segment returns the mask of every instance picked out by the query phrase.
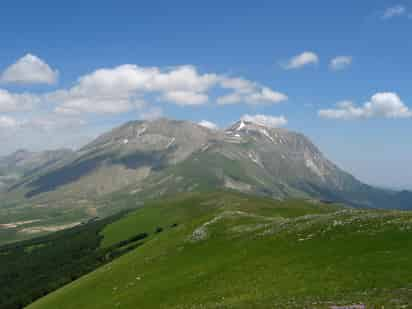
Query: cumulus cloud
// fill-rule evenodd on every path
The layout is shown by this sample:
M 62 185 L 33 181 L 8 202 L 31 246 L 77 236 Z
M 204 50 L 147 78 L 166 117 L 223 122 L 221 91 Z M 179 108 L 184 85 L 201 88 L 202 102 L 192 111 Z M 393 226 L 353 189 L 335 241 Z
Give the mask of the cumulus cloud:
M 189 105 L 200 105 L 206 103 L 208 100 L 208 95 L 207 95 L 203 93 L 199 93 L 188 91 L 169 91 L 171 92 L 167 92 L 162 96 L 163 100 L 175 103 L 182 106 Z
M 222 78 L 221 82 L 220 84 L 222 88 L 232 90 L 232 92 L 226 95 L 221 96 L 217 98 L 217 103 L 221 105 L 235 104 L 240 103 L 244 103 L 253 105 L 262 104 L 274 104 L 282 102 L 288 99 L 287 95 L 280 92 L 275 91 L 267 87 L 263 87 L 256 83 L 245 79 L 239 78 Z
M 348 56 L 337 56 L 331 60 L 329 66 L 331 70 L 337 71 L 346 69 L 346 68 L 352 64 L 352 57 Z
M 0 155 L 13 151 L 20 148 L 27 148 L 33 150 L 40 150 L 66 147 L 80 147 L 105 130 L 97 129 L 89 124 L 84 120 L 80 118 L 61 116 L 51 113 L 36 116 L 29 115 L 25 118 L 20 118 L 24 115 L 19 115 L 18 118 L 4 116 L 0 116 L 0 142 L 2 146 L 0 150 Z
M 53 114 L 45 114 L 47 115 L 38 116 L 27 119 L 17 119 L 13 117 L 5 116 L 0 116 L 0 128 L 5 129 L 10 129 L 23 131 L 28 130 L 32 132 L 35 131 L 46 131 L 55 132 L 55 130 L 60 130 L 64 129 L 77 128 L 86 125 L 86 121 L 80 118 L 72 117 L 65 117 L 57 116 Z
M 299 69 L 306 66 L 310 65 L 314 65 L 319 63 L 319 56 L 315 53 L 310 51 L 306 51 L 302 53 L 291 58 L 283 67 L 288 70 Z
M 275 128 L 283 126 L 287 124 L 287 119 L 283 116 L 278 116 L 278 117 L 267 115 L 263 115 L 261 114 L 253 115 L 246 114 L 241 117 L 241 120 L 254 123 L 265 126 L 273 128 Z
M 266 87 L 264 87 L 255 92 L 250 94 L 250 95 L 245 98 L 246 102 L 248 102 L 252 104 L 257 104 L 261 102 L 266 103 L 264 102 L 273 103 L 278 103 L 287 100 L 288 98 L 287 96 L 281 93 L 273 91 L 270 89 Z
M 156 67 L 143 67 L 128 64 L 112 68 L 99 69 L 78 79 L 78 83 L 70 89 L 57 91 L 48 95 L 48 101 L 61 102 L 55 112 L 68 114 L 83 113 L 123 113 L 142 106 L 144 96 L 148 94 L 159 94 L 159 99 L 180 105 L 197 105 L 206 103 L 208 99 L 207 91 L 218 82 L 218 76 L 214 74 L 199 74 L 195 67 L 189 65 L 172 68 L 164 71 Z
M 238 77 L 234 78 L 223 78 L 221 81 L 221 86 L 222 88 L 235 90 L 240 93 L 251 93 L 255 91 L 255 90 L 258 86 L 257 84 L 251 81 L 241 78 Z
M 346 120 L 359 118 L 363 117 L 364 113 L 364 111 L 361 107 L 357 107 L 350 101 L 341 101 L 343 102 L 338 102 L 336 105 L 337 108 L 333 109 L 323 109 L 318 111 L 318 115 L 323 118 L 336 119 L 344 119 Z
M 205 120 L 203 120 L 198 123 L 199 125 L 207 128 L 213 130 L 218 130 L 218 125 L 212 122 Z
M 150 84 L 148 86 L 149 89 L 166 92 L 171 91 L 181 91 L 200 92 L 204 92 L 214 85 L 219 81 L 219 76 L 216 74 L 200 74 L 194 66 L 186 65 L 182 66 L 175 67 L 168 71 L 163 72 L 158 69 L 158 73 L 154 77 Z
M 58 71 L 53 69 L 43 60 L 36 56 L 31 54 L 27 54 L 16 62 L 5 69 L 1 76 L 1 81 L 9 83 L 30 84 L 53 84 L 57 82 L 58 76 Z
M 36 95 L 24 93 L 22 94 L 15 94 L 8 91 L 4 89 L 0 89 L 0 112 L 11 112 L 26 111 L 32 109 L 34 105 L 40 102 L 40 98 Z
M 287 100 L 287 96 L 251 81 L 240 78 L 229 78 L 222 75 L 212 73 L 200 74 L 194 66 L 187 65 L 175 67 L 164 70 L 157 67 L 143 67 L 128 64 L 112 68 L 100 69 L 81 77 L 72 88 L 51 93 L 46 96 L 48 101 L 57 103 L 56 112 L 66 114 L 97 113 L 123 113 L 139 107 L 143 104 L 146 95 L 156 96 L 158 100 L 184 106 L 200 105 L 208 102 L 211 89 L 215 87 L 232 91 L 227 95 L 217 98 L 218 104 L 229 104 L 245 102 L 249 104 L 276 103 Z
M 157 107 L 153 107 L 141 113 L 140 114 L 140 118 L 146 120 L 153 120 L 161 118 L 163 115 L 163 111 L 161 108 Z
M 0 129 L 14 129 L 18 127 L 19 125 L 19 123 L 15 118 L 7 116 L 0 116 Z
M 138 98 L 126 97 L 118 97 L 108 96 L 108 97 L 93 95 L 88 96 L 82 95 L 77 96 L 69 91 L 60 91 L 46 96 L 48 102 L 61 102 L 55 109 L 56 114 L 74 115 L 78 115 L 86 113 L 103 114 L 118 114 L 127 112 L 145 105 L 144 101 Z
M 333 109 L 327 109 L 319 110 L 318 115 L 323 118 L 348 120 L 353 119 L 383 118 L 390 118 L 394 119 L 399 118 L 412 118 L 412 110 L 407 107 L 396 93 L 388 92 L 381 93 L 378 93 L 372 96 L 370 100 L 361 106 L 357 106 L 350 101 L 344 101 L 337 104 L 337 108 Z
M 241 103 L 245 101 L 245 96 L 242 96 L 242 94 L 235 92 L 225 95 L 217 98 L 217 100 L 216 100 L 219 105 L 225 105 L 236 104 Z
M 67 117 L 57 116 L 53 114 L 45 115 L 39 117 L 35 117 L 29 120 L 25 120 L 20 122 L 20 128 L 24 129 L 54 132 L 57 130 L 65 130 L 69 129 L 78 128 L 86 125 L 88 123 L 83 119 L 75 117 Z
M 407 12 L 407 10 L 405 6 L 401 5 L 395 5 L 397 6 L 390 7 L 385 10 L 383 15 L 382 16 L 383 19 L 390 19 L 401 16 L 405 15 Z
M 204 92 L 217 82 L 218 78 L 216 74 L 199 74 L 194 66 L 188 65 L 174 67 L 164 71 L 157 67 L 142 67 L 135 65 L 128 64 L 110 68 L 106 68 L 97 70 L 80 78 L 77 86 L 73 90 L 79 93 L 87 93 L 91 91 L 97 92 L 101 95 L 123 94 L 138 91 L 157 91 L 161 92 L 178 91 Z

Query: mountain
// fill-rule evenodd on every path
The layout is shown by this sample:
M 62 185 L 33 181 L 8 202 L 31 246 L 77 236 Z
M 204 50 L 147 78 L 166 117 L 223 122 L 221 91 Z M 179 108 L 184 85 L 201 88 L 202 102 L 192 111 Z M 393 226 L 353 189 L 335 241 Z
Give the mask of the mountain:
M 0 157 L 0 187 L 4 188 L 16 181 L 22 178 L 36 173 L 36 171 L 45 170 L 54 166 L 62 160 L 71 158 L 74 153 L 72 150 L 66 149 L 61 149 L 49 151 L 37 152 L 32 152 L 22 149 L 7 156 Z
M 45 174 L 23 186 L 27 189 L 25 196 L 30 198 L 56 190 L 63 192 L 71 191 L 70 195 L 86 196 L 93 194 L 100 196 L 120 190 L 130 185 L 146 181 L 148 177 L 171 166 L 178 164 L 187 158 L 215 136 L 214 132 L 189 122 L 179 121 L 160 120 L 151 122 L 136 121 L 128 123 L 101 136 L 78 151 L 74 160 L 59 168 Z
M 161 119 L 153 121 L 135 121 L 127 123 L 99 137 L 76 152 L 50 153 L 39 157 L 49 160 L 34 160 L 38 157 L 22 152 L 14 155 L 12 162 L 27 162 L 22 166 L 30 166 L 20 179 L 4 193 L 0 207 L 0 215 L 8 215 L 7 223 L 16 218 L 25 221 L 42 218 L 42 226 L 51 224 L 57 229 L 81 223 L 85 219 L 112 214 L 123 209 L 122 199 L 133 198 L 137 207 L 146 200 L 183 192 L 228 189 L 280 199 L 295 197 L 337 202 L 357 207 L 405 209 L 412 209 L 412 193 L 408 191 L 399 192 L 379 189 L 362 183 L 329 161 L 307 137 L 299 133 L 245 121 L 240 121 L 225 130 L 212 130 L 188 121 Z M 1 209 L 14 209 L 6 212 Z M 59 226 L 54 224 L 57 219 Z
M 329 161 L 310 140 L 301 134 L 282 129 L 266 127 L 252 122 L 240 121 L 225 130 L 211 130 L 190 122 L 162 119 L 153 121 L 138 121 L 130 122 L 103 135 L 81 149 L 61 166 L 45 170 L 51 163 L 68 155 L 65 151 L 44 153 L 37 155 L 21 152 L 13 155 L 15 166 L 22 165 L 30 171 L 35 168 L 43 172 L 38 176 L 22 182 L 20 186 L 24 190 L 26 198 L 32 198 L 58 192 L 65 196 L 101 196 L 124 189 L 139 196 L 147 198 L 172 193 L 223 187 L 245 192 L 262 194 L 277 198 L 284 198 L 292 196 L 309 197 L 342 202 L 362 207 L 407 208 L 412 207 L 409 192 L 405 191 L 400 193 L 378 189 L 362 183 Z

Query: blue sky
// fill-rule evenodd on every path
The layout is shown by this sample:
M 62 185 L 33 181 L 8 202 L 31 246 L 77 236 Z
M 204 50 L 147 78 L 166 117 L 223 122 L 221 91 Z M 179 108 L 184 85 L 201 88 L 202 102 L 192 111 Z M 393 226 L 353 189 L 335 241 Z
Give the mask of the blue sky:
M 42 149 L 66 146 L 77 147 L 104 131 L 131 119 L 163 116 L 194 121 L 209 120 L 223 127 L 245 115 L 266 115 L 269 122 L 302 132 L 311 138 L 330 159 L 362 180 L 384 186 L 412 188 L 412 92 L 410 75 L 412 71 L 412 4 L 390 1 L 247 1 L 152 1 L 145 4 L 133 1 L 68 1 L 64 4 L 46 0 L 39 3 L 20 1 L 0 3 L 1 36 L 0 55 L 0 153 L 4 154 L 19 148 Z

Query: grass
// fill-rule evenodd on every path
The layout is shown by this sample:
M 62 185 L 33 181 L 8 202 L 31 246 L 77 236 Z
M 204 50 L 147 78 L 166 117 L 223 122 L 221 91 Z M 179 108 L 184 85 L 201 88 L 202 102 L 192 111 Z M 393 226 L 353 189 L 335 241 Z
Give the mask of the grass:
M 84 209 L 76 208 L 71 208 L 61 209 L 50 207 L 34 207 L 25 205 L 19 208 L 9 209 L 0 209 L 0 224 L 12 223 L 16 222 L 37 220 L 31 223 L 20 225 L 16 228 L 0 228 L 0 245 L 28 239 L 44 235 L 48 233 L 26 233 L 21 230 L 25 228 L 36 227 L 58 226 L 78 222 L 86 221 L 87 215 Z
M 92 271 L 119 256 L 136 248 L 144 242 L 146 234 L 135 235 L 130 239 L 126 239 L 107 248 L 99 248 L 102 237 L 99 233 L 106 225 L 122 217 L 125 213 L 120 214 L 101 220 L 92 221 L 88 223 L 58 232 L 28 240 L 6 245 L 0 247 L 0 295 L 0 309 L 17 309 L 29 304 L 43 296 Z
M 208 217 L 223 210 L 239 210 L 250 211 L 263 216 L 268 216 L 279 215 L 285 217 L 294 217 L 306 214 L 328 212 L 337 207 L 311 203 L 300 200 L 290 200 L 286 203 L 275 201 L 271 199 L 245 195 L 232 192 L 206 192 L 204 193 L 187 193 L 181 194 L 177 197 L 154 201 L 147 203 L 144 208 L 139 209 L 131 215 L 111 224 L 104 229 L 102 233 L 103 237 L 102 246 L 107 247 L 122 240 L 132 236 L 137 232 L 152 232 L 158 227 L 167 228 L 175 224 L 181 224 L 189 222 L 194 218 L 199 218 Z
M 154 202 L 105 227 L 100 234 L 105 238 L 101 244 L 104 248 L 138 233 L 150 232 L 150 236 L 143 245 L 107 265 L 36 302 L 30 308 L 218 308 L 328 308 L 332 304 L 346 304 L 363 303 L 369 306 L 384 306 L 388 308 L 407 308 L 412 301 L 412 237 L 412 214 L 400 212 L 351 210 L 307 201 L 292 200 L 283 202 L 225 192 L 184 194 L 177 198 Z M 200 238 L 193 237 L 199 230 L 204 232 Z M 157 227 L 163 227 L 163 232 L 153 233 Z

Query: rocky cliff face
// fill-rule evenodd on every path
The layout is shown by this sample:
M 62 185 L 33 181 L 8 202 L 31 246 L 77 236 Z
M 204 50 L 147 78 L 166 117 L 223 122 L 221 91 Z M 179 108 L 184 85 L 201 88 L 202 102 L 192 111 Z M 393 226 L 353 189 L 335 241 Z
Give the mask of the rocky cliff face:
M 314 144 L 307 138 L 301 134 L 282 129 L 269 128 L 257 124 L 240 121 L 224 132 L 231 142 L 249 143 L 251 145 L 249 149 L 248 157 L 258 165 L 268 171 L 277 178 L 286 180 L 292 183 L 298 184 L 302 182 L 312 182 L 316 184 L 327 186 L 336 190 L 344 190 L 354 185 L 359 184 L 354 178 L 341 170 L 324 156 Z

